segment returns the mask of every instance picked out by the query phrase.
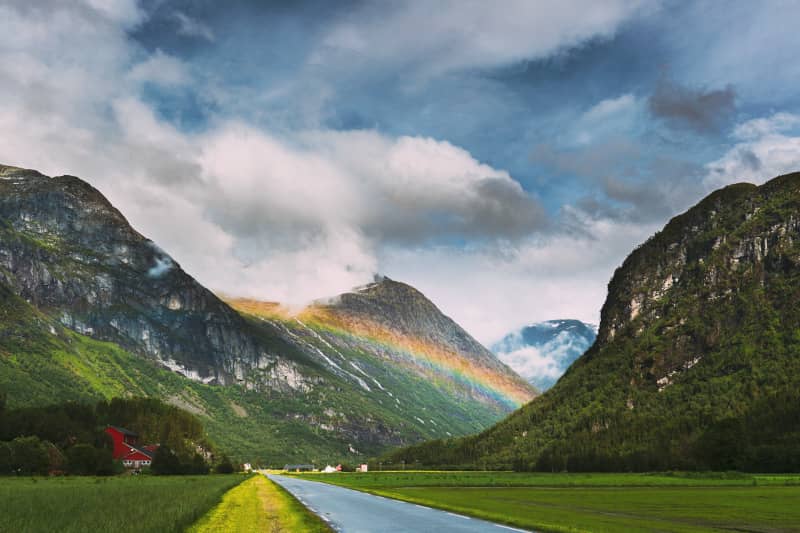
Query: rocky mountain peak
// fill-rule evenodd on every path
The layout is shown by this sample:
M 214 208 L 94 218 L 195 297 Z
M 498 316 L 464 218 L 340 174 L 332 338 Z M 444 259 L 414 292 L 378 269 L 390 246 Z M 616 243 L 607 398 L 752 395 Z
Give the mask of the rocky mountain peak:
M 764 286 L 772 279 L 771 272 L 799 264 L 794 238 L 800 223 L 798 196 L 800 192 L 800 172 L 777 177 L 759 187 L 749 183 L 734 184 L 714 192 L 686 212 L 673 218 L 664 228 L 635 250 L 616 271 L 609 285 L 609 296 L 602 310 L 598 339 L 602 345 L 610 342 L 622 331 L 631 328 L 634 335 L 672 313 L 674 305 L 670 295 L 681 294 L 682 299 L 691 298 L 696 311 L 734 298 L 740 287 L 742 279 L 755 279 Z
M 48 177 L 35 171 L 2 166 L 0 172 L 0 217 L 0 280 L 29 302 L 56 316 L 64 326 L 100 339 L 114 341 L 133 351 L 162 362 L 198 379 L 232 381 L 239 372 L 237 365 L 240 360 L 257 361 L 264 355 L 247 333 L 247 327 L 239 315 L 184 272 L 170 256 L 131 227 L 127 220 L 96 188 L 74 176 Z
M 411 336 L 417 339 L 448 348 L 458 353 L 465 353 L 481 358 L 487 357 L 495 359 L 491 353 L 442 311 L 421 292 L 408 284 L 396 281 L 384 276 L 378 276 L 374 282 L 340 295 L 328 302 L 318 305 L 323 309 L 350 321 L 366 320 L 375 323 L 383 329 L 394 331 L 403 336 Z
M 0 179 L 8 179 L 30 177 L 46 177 L 35 170 L 0 164 Z

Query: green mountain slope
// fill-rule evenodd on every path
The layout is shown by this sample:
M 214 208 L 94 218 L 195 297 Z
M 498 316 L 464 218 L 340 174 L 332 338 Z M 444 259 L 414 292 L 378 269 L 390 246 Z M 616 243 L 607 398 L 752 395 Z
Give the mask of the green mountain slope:
M 795 470 L 800 468 L 800 307 L 800 173 L 777 178 L 760 187 L 742 183 L 716 191 L 685 213 L 676 217 L 661 231 L 635 250 L 614 274 L 602 312 L 598 340 L 550 390 L 503 421 L 479 435 L 447 441 L 437 441 L 399 451 L 391 459 L 430 464 L 475 465 L 551 470 L 644 470 L 680 468 Z
M 130 227 L 124 217 L 96 190 L 74 176 L 50 178 L 33 171 L 0 165 L 0 390 L 8 393 L 9 406 L 139 395 L 157 397 L 200 415 L 213 439 L 223 450 L 245 459 L 263 459 L 270 462 L 350 460 L 426 439 L 471 433 L 487 427 L 533 396 L 533 389 L 501 363 L 411 287 L 386 280 L 372 288 L 374 302 L 394 300 L 394 304 L 374 306 L 357 324 L 392 324 L 403 308 L 404 299 L 429 313 L 431 325 L 413 324 L 388 340 L 335 318 L 347 307 L 314 307 L 313 316 L 266 316 L 262 313 L 238 312 L 187 275 L 169 255 Z

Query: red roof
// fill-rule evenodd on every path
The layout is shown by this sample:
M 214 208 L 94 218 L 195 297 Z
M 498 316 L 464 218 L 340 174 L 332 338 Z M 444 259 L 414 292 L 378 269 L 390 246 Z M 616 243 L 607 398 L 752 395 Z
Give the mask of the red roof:
M 151 461 L 153 457 L 150 453 L 144 451 L 139 449 L 133 448 L 128 454 L 122 457 L 122 461 Z
M 148 445 L 140 448 L 136 443 L 138 435 L 131 431 L 114 426 L 108 426 L 105 431 L 110 435 L 113 441 L 114 447 L 112 454 L 114 459 L 119 460 L 142 461 L 147 461 L 152 460 L 158 445 Z

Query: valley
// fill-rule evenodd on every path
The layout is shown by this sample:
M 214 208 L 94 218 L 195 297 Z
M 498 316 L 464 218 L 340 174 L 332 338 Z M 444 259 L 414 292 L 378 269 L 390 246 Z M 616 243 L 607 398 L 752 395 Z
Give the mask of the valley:
M 758 529 L 769 523 L 790 531 L 796 477 L 737 474 L 566 474 L 561 472 L 701 470 L 796 471 L 797 398 L 795 337 L 800 320 L 792 303 L 797 290 L 796 208 L 800 205 L 800 175 L 781 176 L 761 187 L 738 185 L 718 191 L 675 219 L 631 254 L 612 278 L 596 341 L 594 328 L 576 321 L 554 321 L 526 327 L 493 347 L 524 367 L 526 354 L 549 357 L 551 380 L 576 358 L 556 384 L 541 394 L 412 287 L 384 276 L 348 292 L 294 310 L 275 302 L 214 295 L 188 276 L 168 254 L 131 229 L 122 215 L 89 185 L 73 177 L 50 178 L 31 171 L 2 166 L 0 213 L 0 384 L 6 409 L 123 398 L 156 398 L 194 415 L 207 433 L 208 442 L 238 463 L 278 468 L 284 463 L 369 465 L 369 469 L 402 471 L 305 477 L 514 526 L 549 531 L 584 530 L 632 531 L 658 529 L 705 531 L 741 524 Z M 208 505 L 220 497 L 204 489 L 206 522 L 246 520 L 238 501 L 247 502 L 261 520 L 290 520 L 261 505 L 265 488 L 249 481 L 210 512 Z M 414 472 L 441 467 L 489 472 Z M 302 509 L 294 499 L 281 496 L 281 508 Z M 189 513 L 174 519 L 194 524 L 200 515 Z M 527 376 L 545 389 L 550 383 Z M 519 474 L 506 470 L 554 472 Z M 736 502 L 736 512 L 722 502 Z
M 105 532 L 434 533 L 535 532 L 800 532 L 800 59 L 800 2 L 648 0 L 426 0 L 332 2 L 321 0 L 0 0 L 0 513 L 0 533 Z

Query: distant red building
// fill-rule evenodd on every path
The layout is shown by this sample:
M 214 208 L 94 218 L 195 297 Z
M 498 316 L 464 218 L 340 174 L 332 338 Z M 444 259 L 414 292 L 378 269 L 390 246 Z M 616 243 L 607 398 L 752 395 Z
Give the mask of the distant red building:
M 108 426 L 104 431 L 112 437 L 114 448 L 112 453 L 114 460 L 121 460 L 124 466 L 128 468 L 137 468 L 150 465 L 158 445 L 149 445 L 141 447 L 138 446 L 138 434 L 123 428 L 112 426 Z

